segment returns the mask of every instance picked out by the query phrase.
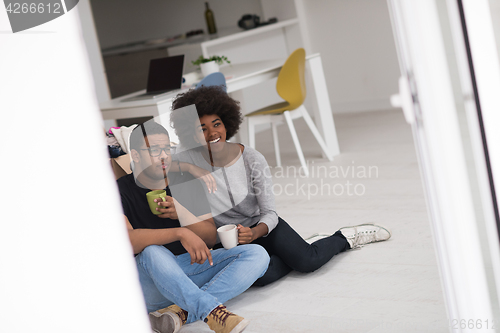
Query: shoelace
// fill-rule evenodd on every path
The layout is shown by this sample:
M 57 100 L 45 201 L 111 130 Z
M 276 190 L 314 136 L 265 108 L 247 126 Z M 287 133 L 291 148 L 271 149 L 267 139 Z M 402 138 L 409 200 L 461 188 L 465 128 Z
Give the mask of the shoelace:
M 354 227 L 354 236 L 353 245 L 352 249 L 355 249 L 363 247 L 363 246 L 371 241 L 376 241 L 375 237 L 376 231 L 373 230 L 361 231 L 358 232 L 357 227 Z M 361 242 L 365 243 L 362 245 L 358 244 Z
M 181 310 L 176 313 L 180 318 L 183 325 L 184 324 L 187 322 L 188 312 L 182 309 L 179 309 Z
M 223 306 L 218 306 L 217 308 L 213 310 L 211 314 L 215 321 L 219 322 L 221 325 L 225 325 L 225 322 L 229 316 L 233 315 L 231 312 L 227 311 L 225 307 Z

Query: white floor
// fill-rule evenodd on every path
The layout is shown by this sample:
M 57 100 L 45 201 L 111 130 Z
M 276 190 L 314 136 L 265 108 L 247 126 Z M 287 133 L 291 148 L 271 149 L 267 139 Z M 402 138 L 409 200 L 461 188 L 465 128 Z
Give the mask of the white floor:
M 273 170 L 278 213 L 304 237 L 316 232 L 332 233 L 343 226 L 371 222 L 382 224 L 390 228 L 393 234 L 390 241 L 367 245 L 361 249 L 348 251 L 337 256 L 319 270 L 309 274 L 291 273 L 280 281 L 262 288 L 253 287 L 238 297 L 226 303 L 228 309 L 252 321 L 244 333 L 285 332 L 368 332 L 372 333 L 401 332 L 447 332 L 446 313 L 420 175 L 410 128 L 405 122 L 401 111 L 393 110 L 335 116 L 341 152 L 332 163 L 321 157 L 320 149 L 301 119 L 296 124 L 312 174 L 309 179 L 293 176 L 299 164 L 287 127 L 280 127 L 280 138 L 284 170 L 276 169 L 270 130 L 262 133 L 257 138 L 257 149 L 263 153 Z M 210 332 L 205 323 L 197 322 L 184 327 L 181 332 Z M 286 166 L 296 166 L 287 170 Z

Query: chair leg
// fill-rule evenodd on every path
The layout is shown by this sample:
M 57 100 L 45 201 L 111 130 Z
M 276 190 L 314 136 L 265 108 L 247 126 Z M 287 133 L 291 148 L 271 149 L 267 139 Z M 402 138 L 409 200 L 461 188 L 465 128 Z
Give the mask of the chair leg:
M 248 123 L 249 121 L 247 117 L 244 117 L 244 120 L 240 127 L 238 133 L 237 133 L 233 142 L 237 142 L 241 143 L 246 146 L 248 145 L 249 147 L 248 128 Z
M 278 167 L 281 167 L 281 163 L 280 152 L 278 137 L 277 129 L 277 125 L 274 121 L 272 124 L 272 131 L 274 146 L 275 149 L 276 163 Z
M 249 146 L 254 149 L 255 149 L 255 125 L 253 119 L 250 117 L 248 117 L 248 138 Z
M 303 118 L 319 144 L 325 155 L 329 161 L 333 161 L 333 157 L 331 153 L 329 152 L 327 147 L 324 141 L 311 118 L 309 114 L 304 106 L 301 106 L 302 110 L 301 110 Z
M 297 134 L 292 121 L 289 111 L 284 111 L 283 115 L 289 128 L 292 138 L 293 141 L 299 157 L 300 162 L 304 171 L 305 176 L 308 177 L 309 175 L 309 171 L 306 163 L 304 157 L 298 138 Z

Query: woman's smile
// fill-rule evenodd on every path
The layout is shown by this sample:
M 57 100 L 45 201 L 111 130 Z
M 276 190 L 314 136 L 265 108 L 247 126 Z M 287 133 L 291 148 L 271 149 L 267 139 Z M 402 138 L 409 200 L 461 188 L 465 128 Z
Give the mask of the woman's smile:
M 218 151 L 223 148 L 226 140 L 226 129 L 223 122 L 218 115 L 214 114 L 215 115 L 205 115 L 199 118 L 201 130 L 203 132 L 204 138 L 210 151 L 214 148 Z

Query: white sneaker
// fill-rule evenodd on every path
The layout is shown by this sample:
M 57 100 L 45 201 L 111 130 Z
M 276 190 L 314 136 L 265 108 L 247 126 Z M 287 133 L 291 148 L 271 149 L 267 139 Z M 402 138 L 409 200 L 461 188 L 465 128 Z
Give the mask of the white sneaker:
M 385 227 L 379 225 L 369 224 L 362 224 L 354 226 L 340 228 L 341 233 L 345 236 L 352 249 L 359 248 L 366 244 L 388 240 L 391 236 L 390 230 Z

